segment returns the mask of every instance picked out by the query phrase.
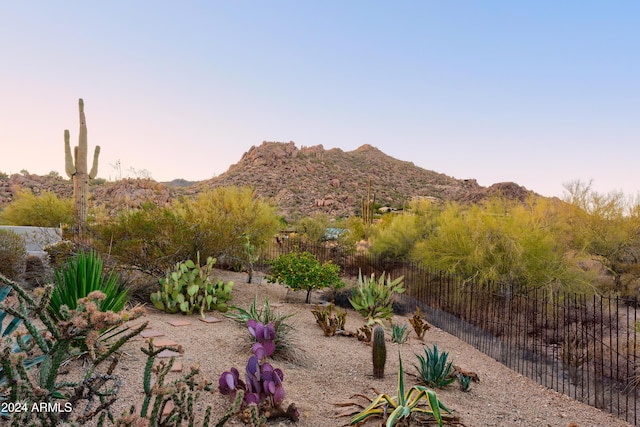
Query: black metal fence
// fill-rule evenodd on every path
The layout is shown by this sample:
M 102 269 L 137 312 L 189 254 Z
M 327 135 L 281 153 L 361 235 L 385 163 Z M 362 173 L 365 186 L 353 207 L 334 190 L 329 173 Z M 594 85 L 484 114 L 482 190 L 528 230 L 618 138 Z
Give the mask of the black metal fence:
M 344 275 L 354 277 L 361 271 L 366 274 L 386 272 L 394 277 L 404 276 L 406 292 L 400 300 L 412 310 L 418 305 L 430 323 L 468 343 L 507 366 L 547 387 L 593 406 L 609 412 L 635 425 L 639 425 L 638 402 L 640 391 L 640 351 L 638 339 L 640 327 L 637 310 L 619 299 L 538 289 L 524 293 L 516 293 L 508 287 L 499 287 L 463 281 L 414 263 L 385 261 L 366 255 L 346 251 L 337 246 L 309 245 L 284 241 L 271 247 L 265 254 L 263 259 L 270 259 L 293 250 L 307 250 L 313 253 L 322 261 L 330 260 L 341 266 Z

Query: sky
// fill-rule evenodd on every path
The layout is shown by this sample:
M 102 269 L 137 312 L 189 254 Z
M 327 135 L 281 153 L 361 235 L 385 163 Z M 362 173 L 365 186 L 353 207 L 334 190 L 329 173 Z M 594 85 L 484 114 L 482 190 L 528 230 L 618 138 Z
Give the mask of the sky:
M 100 2 L 20 0 L 0 2 L 0 172 L 12 174 L 23 170 L 42 175 L 55 171 L 64 176 L 64 129 L 69 129 L 73 146 L 78 138 L 78 98 L 84 98 L 90 154 L 96 145 L 101 145 L 98 176 L 109 180 L 148 175 L 159 182 L 175 179 L 204 180 L 223 173 L 254 145 L 267 141 L 295 142 L 298 147 L 319 145 L 350 151 L 369 143 L 389 155 L 459 179 L 476 179 L 482 187 L 510 180 L 546 196 L 564 196 L 568 182 L 591 182 L 594 192 L 640 193 L 640 1 L 551 1 L 433 0 L 399 1 L 356 0 L 296 1 L 149 1 L 113 0 Z

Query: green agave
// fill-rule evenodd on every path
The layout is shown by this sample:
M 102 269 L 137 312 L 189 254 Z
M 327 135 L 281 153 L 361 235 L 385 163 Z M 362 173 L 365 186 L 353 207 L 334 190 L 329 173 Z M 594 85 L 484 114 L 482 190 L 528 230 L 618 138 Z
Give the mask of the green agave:
M 418 355 L 419 365 L 414 365 L 419 375 L 419 377 L 427 386 L 440 388 L 450 384 L 456 380 L 455 376 L 451 375 L 453 372 L 452 362 L 448 361 L 448 352 L 439 352 L 437 345 L 434 344 L 432 349 L 424 347 L 424 356 Z
M 403 367 L 400 352 L 398 352 L 399 360 L 399 367 L 397 396 L 390 396 L 384 393 L 377 396 L 370 405 L 351 419 L 350 425 L 356 425 L 372 417 L 382 417 L 391 410 L 388 419 L 387 417 L 386 427 L 394 427 L 398 421 L 409 417 L 413 414 L 420 414 L 432 416 L 440 427 L 443 427 L 443 421 L 442 410 L 451 415 L 451 412 L 438 398 L 434 391 L 426 387 L 418 385 L 413 386 L 407 390 L 405 390 Z M 427 403 L 427 407 L 419 406 L 424 399 Z

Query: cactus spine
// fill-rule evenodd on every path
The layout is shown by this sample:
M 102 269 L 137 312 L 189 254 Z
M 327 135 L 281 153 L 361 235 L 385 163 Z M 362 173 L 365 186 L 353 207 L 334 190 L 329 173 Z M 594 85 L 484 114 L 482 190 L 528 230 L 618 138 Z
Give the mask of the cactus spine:
M 373 329 L 372 349 L 373 371 L 373 376 L 380 379 L 384 377 L 384 369 L 386 361 L 386 349 L 384 333 L 384 328 L 378 325 L 376 325 Z
M 79 98 L 79 118 L 80 122 L 79 141 L 78 145 L 74 147 L 74 154 L 72 158 L 70 143 L 70 135 L 68 130 L 64 130 L 65 154 L 65 170 L 69 178 L 73 179 L 74 187 L 74 235 L 81 241 L 85 235 L 88 210 L 88 194 L 89 180 L 96 177 L 98 166 L 98 158 L 100 151 L 100 147 L 96 146 L 94 153 L 92 169 L 88 172 L 87 152 L 88 154 L 87 141 L 87 131 L 83 100 Z

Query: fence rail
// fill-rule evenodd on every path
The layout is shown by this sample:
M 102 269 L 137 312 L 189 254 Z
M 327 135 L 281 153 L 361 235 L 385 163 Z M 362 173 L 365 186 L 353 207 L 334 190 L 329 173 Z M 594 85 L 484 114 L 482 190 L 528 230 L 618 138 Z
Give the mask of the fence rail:
M 386 272 L 394 277 L 404 276 L 406 292 L 399 299 L 412 310 L 418 305 L 430 322 L 439 328 L 459 338 L 512 369 L 536 381 L 540 384 L 595 407 L 607 411 L 632 424 L 639 425 L 638 400 L 640 393 L 640 351 L 638 339 L 640 320 L 636 309 L 625 304 L 621 299 L 561 292 L 539 289 L 526 292 L 516 292 L 508 286 L 491 286 L 460 280 L 450 275 L 434 271 L 415 263 L 387 261 L 325 245 L 306 245 L 285 241 L 274 245 L 267 250 L 259 263 L 266 268 L 266 261 L 293 250 L 306 250 L 313 253 L 323 262 L 329 260 L 341 266 L 344 275 L 354 277 L 361 271 L 366 274 Z

